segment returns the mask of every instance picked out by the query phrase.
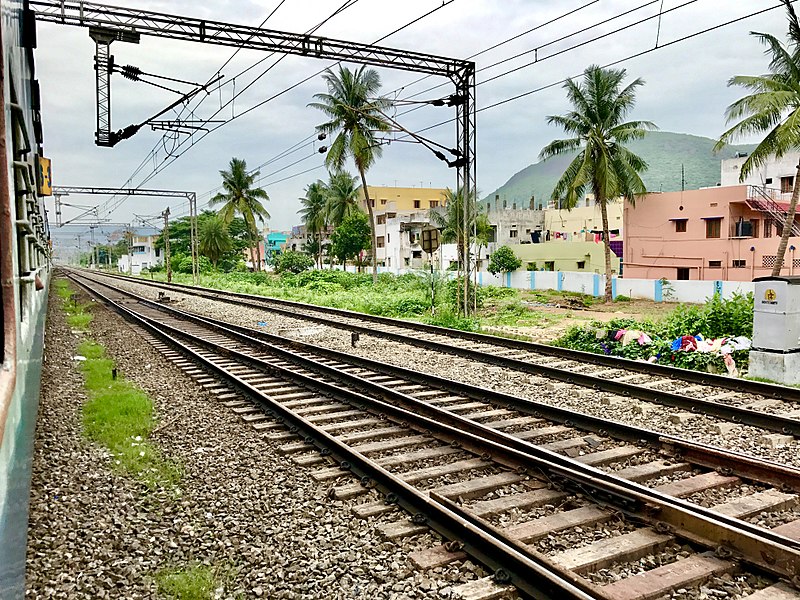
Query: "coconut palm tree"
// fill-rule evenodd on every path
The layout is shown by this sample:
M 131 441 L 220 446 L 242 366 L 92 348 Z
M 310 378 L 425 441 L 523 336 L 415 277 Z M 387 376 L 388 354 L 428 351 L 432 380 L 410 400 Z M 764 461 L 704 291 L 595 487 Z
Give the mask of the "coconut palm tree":
M 336 135 L 327 153 L 326 164 L 335 171 L 341 171 L 348 156 L 352 158 L 359 173 L 369 216 L 373 273 L 373 282 L 377 281 L 376 235 L 374 213 L 365 175 L 367 171 L 381 155 L 381 149 L 375 133 L 391 130 L 391 126 L 382 112 L 390 106 L 389 100 L 378 96 L 381 85 L 377 71 L 362 66 L 355 72 L 341 65 L 337 74 L 330 69 L 326 70 L 323 76 L 328 88 L 328 93 L 314 95 L 316 101 L 308 105 L 321 111 L 331 119 L 315 128 L 320 133 Z
M 327 214 L 327 195 L 328 189 L 326 184 L 320 179 L 306 187 L 305 196 L 300 199 L 302 207 L 298 212 L 301 216 L 308 232 L 311 234 L 312 239 L 315 243 L 311 245 L 318 268 L 321 268 L 321 263 L 322 233 L 328 225 Z
M 784 0 L 788 14 L 788 41 L 785 45 L 771 34 L 752 32 L 754 36 L 767 46 L 767 54 L 771 55 L 770 74 L 758 76 L 735 76 L 729 80 L 728 85 L 740 86 L 754 92 L 729 105 L 725 112 L 728 123 L 742 119 L 721 135 L 714 151 L 718 151 L 735 138 L 755 133 L 766 133 L 766 136 L 750 154 L 741 167 L 740 181 L 744 181 L 751 172 L 766 163 L 773 157 L 779 158 L 789 152 L 800 148 L 800 24 L 790 0 Z M 779 276 L 782 269 L 790 235 L 793 229 L 800 190 L 800 162 L 797 166 L 791 198 L 784 222 L 772 275 Z
M 472 207 L 467 207 L 469 213 L 472 217 L 466 227 L 464 227 L 464 210 L 463 195 L 461 189 L 454 191 L 448 188 L 444 193 L 445 204 L 443 208 L 433 208 L 429 210 L 429 220 L 440 232 L 440 238 L 442 243 L 455 243 L 457 247 L 457 254 L 460 270 L 465 264 L 465 253 L 468 241 L 467 232 L 471 231 L 474 219 L 477 213 L 473 196 L 472 201 Z
M 230 224 L 236 215 L 240 214 L 244 220 L 248 230 L 251 259 L 254 255 L 258 258 L 254 269 L 259 271 L 261 265 L 260 236 L 257 222 L 263 223 L 265 219 L 269 220 L 270 216 L 261 201 L 268 201 L 269 197 L 266 191 L 253 185 L 260 172 L 256 171 L 248 173 L 245 160 L 233 157 L 230 162 L 230 170 L 221 170 L 223 192 L 218 193 L 210 199 L 210 205 L 223 204 L 219 211 L 219 215 L 225 224 Z
M 579 151 L 557 183 L 552 194 L 552 200 L 562 207 L 570 209 L 576 206 L 588 188 L 601 208 L 605 261 L 605 302 L 612 301 L 612 274 L 607 203 L 618 198 L 634 203 L 637 198 L 647 192 L 639 173 L 647 169 L 647 163 L 623 145 L 629 141 L 644 137 L 646 130 L 657 128 L 653 123 L 646 121 L 623 121 L 634 106 L 636 89 L 645 83 L 639 78 L 623 87 L 626 70 L 605 69 L 592 65 L 585 70 L 582 81 L 578 83 L 570 79 L 564 85 L 573 110 L 564 115 L 548 116 L 547 123 L 561 126 L 572 138 L 555 140 L 543 148 L 540 154 L 542 160 L 558 155 Z
M 340 225 L 345 218 L 361 211 L 358 205 L 358 193 L 357 178 L 344 171 L 340 171 L 330 174 L 326 188 L 326 202 L 325 213 L 328 223 L 336 226 Z
M 206 256 L 216 268 L 219 259 L 233 248 L 233 244 L 228 231 L 228 227 L 225 223 L 222 218 L 217 215 L 213 215 L 201 222 L 199 229 L 199 249 L 202 255 Z

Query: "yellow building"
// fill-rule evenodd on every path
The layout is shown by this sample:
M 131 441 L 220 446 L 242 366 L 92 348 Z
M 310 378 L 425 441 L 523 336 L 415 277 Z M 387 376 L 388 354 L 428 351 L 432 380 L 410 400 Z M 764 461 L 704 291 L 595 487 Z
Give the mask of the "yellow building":
M 395 268 L 409 265 L 400 257 L 404 249 L 414 253 L 420 252 L 418 240 L 412 239 L 408 231 L 403 231 L 400 221 L 427 221 L 429 209 L 446 206 L 445 189 L 404 187 L 367 186 L 375 217 L 376 249 L 376 257 L 379 266 Z M 363 189 L 359 187 L 359 205 L 366 214 L 367 210 Z M 387 220 L 392 226 L 387 228 Z
M 372 186 L 367 186 L 375 215 L 387 211 L 416 211 L 445 206 L 445 189 L 429 188 Z M 366 213 L 367 209 L 363 189 L 359 187 L 359 204 Z
M 582 235 L 593 230 L 598 231 L 602 230 L 602 223 L 601 210 L 599 205 L 594 204 L 589 206 L 576 207 L 571 210 L 561 209 L 548 209 L 544 211 L 544 230 L 569 234 L 569 241 L 583 241 L 587 238 Z M 618 230 L 619 239 L 622 239 L 623 217 L 623 202 L 619 201 L 608 202 L 607 206 L 609 226 L 610 231 Z

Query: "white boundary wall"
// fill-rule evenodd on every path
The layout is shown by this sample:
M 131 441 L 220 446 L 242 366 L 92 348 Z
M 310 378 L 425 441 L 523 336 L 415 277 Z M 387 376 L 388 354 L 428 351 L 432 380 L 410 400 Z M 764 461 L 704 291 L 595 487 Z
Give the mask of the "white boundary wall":
M 725 298 L 730 298 L 735 293 L 753 293 L 755 284 L 749 282 L 710 280 L 706 281 L 692 280 L 688 281 L 616 278 L 612 279 L 613 296 L 624 295 L 632 298 L 652 300 L 658 302 L 681 302 L 701 304 L 718 292 Z M 599 274 L 582 272 L 516 271 L 511 273 L 494 275 L 482 270 L 478 275 L 478 283 L 483 286 L 490 285 L 519 289 L 536 290 L 554 290 L 576 292 L 596 296 L 603 296 L 605 288 L 605 277 Z M 409 269 L 393 269 L 379 267 L 379 272 L 388 272 L 399 274 L 415 272 Z M 348 266 L 348 272 L 355 272 L 357 268 Z M 369 268 L 365 268 L 365 272 L 369 272 Z

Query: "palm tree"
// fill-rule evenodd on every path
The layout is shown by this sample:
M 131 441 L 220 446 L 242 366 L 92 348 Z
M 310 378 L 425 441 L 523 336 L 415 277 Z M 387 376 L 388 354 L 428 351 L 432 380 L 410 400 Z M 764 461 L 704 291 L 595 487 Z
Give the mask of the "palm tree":
M 429 218 L 434 227 L 440 230 L 440 239 L 442 243 L 456 243 L 457 251 L 459 280 L 461 281 L 462 268 L 464 273 L 463 284 L 463 291 L 459 284 L 457 305 L 464 310 L 465 315 L 469 309 L 468 299 L 469 295 L 469 266 L 466 260 L 466 252 L 469 241 L 469 232 L 473 231 L 476 217 L 478 213 L 474 193 L 470 198 L 466 207 L 468 215 L 465 226 L 465 214 L 464 196 L 460 188 L 454 191 L 447 188 L 444 193 L 445 204 L 443 209 L 435 208 L 429 210 Z
M 209 259 L 216 268 L 219 259 L 233 248 L 232 241 L 228 232 L 228 227 L 221 217 L 215 215 L 206 219 L 200 224 L 199 231 L 199 249 L 201 253 Z
M 381 86 L 378 72 L 363 66 L 354 72 L 340 65 L 338 75 L 328 68 L 323 76 L 328 88 L 328 93 L 314 95 L 315 101 L 308 106 L 321 110 L 331 119 L 315 128 L 318 132 L 326 134 L 337 134 L 327 153 L 326 164 L 335 171 L 341 171 L 347 157 L 351 157 L 359 173 L 369 216 L 373 273 L 373 281 L 377 282 L 377 266 L 375 220 L 365 174 L 382 152 L 375 133 L 391 130 L 391 126 L 382 112 L 390 106 L 389 100 L 377 96 Z
M 253 185 L 260 172 L 256 171 L 248 174 L 245 160 L 233 157 L 230 162 L 230 169 L 219 171 L 223 181 L 222 186 L 224 191 L 211 198 L 210 205 L 224 203 L 220 209 L 219 214 L 225 224 L 230 224 L 236 214 L 240 214 L 244 220 L 248 230 L 250 245 L 250 256 L 254 257 L 254 247 L 257 258 L 256 270 L 260 270 L 261 256 L 257 221 L 263 224 L 264 220 L 271 218 L 261 201 L 268 201 L 269 197 L 266 191 Z
M 357 178 L 344 171 L 339 171 L 330 175 L 328 184 L 326 186 L 326 202 L 325 213 L 328 223 L 338 227 L 345 218 L 361 211 L 358 204 L 358 193 Z
M 313 247 L 313 252 L 318 268 L 321 268 L 321 263 L 322 231 L 324 231 L 328 224 L 326 207 L 327 203 L 327 186 L 322 180 L 318 180 L 308 185 L 305 191 L 305 196 L 300 199 L 302 207 L 299 213 L 302 217 L 307 230 L 311 235 L 312 240 L 316 243 L 308 247 Z
M 779 158 L 800 146 L 800 24 L 790 0 L 784 0 L 788 14 L 788 44 L 784 44 L 771 34 L 754 32 L 750 33 L 767 46 L 767 53 L 771 55 L 770 73 L 762 76 L 734 76 L 727 84 L 740 86 L 754 92 L 729 105 L 725 112 L 728 123 L 740 119 L 738 123 L 722 134 L 714 149 L 718 151 L 735 138 L 755 133 L 767 133 L 765 138 L 750 154 L 741 167 L 740 183 L 755 169 L 766 164 L 771 157 Z M 800 162 L 797 167 L 790 203 L 785 219 L 773 269 L 772 276 L 779 276 L 782 269 L 790 235 L 793 231 L 800 187 Z
M 552 194 L 552 200 L 562 207 L 570 209 L 577 205 L 588 187 L 601 208 L 605 261 L 605 302 L 612 301 L 612 274 L 607 203 L 620 197 L 632 203 L 640 196 L 647 192 L 639 173 L 647 169 L 646 162 L 623 145 L 629 141 L 644 137 L 646 130 L 657 128 L 653 123 L 646 121 L 623 121 L 635 104 L 635 91 L 645 82 L 638 78 L 623 88 L 626 70 L 605 69 L 592 65 L 585 70 L 582 82 L 577 83 L 570 79 L 564 86 L 573 109 L 565 115 L 547 117 L 548 124 L 556 124 L 575 137 L 555 140 L 542 149 L 539 158 L 543 160 L 558 155 L 579 151 L 557 183 Z

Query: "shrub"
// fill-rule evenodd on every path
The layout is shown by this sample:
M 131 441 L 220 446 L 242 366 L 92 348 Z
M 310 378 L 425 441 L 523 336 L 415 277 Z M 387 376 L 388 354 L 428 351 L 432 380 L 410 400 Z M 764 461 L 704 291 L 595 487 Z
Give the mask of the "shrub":
M 491 274 L 506 273 L 514 271 L 521 267 L 522 262 L 508 246 L 502 246 L 492 253 L 489 261 L 488 270 Z
M 287 251 L 279 254 L 275 261 L 275 271 L 279 273 L 288 272 L 297 274 L 310 269 L 314 266 L 314 262 L 312 258 L 304 253 L 293 251 Z

